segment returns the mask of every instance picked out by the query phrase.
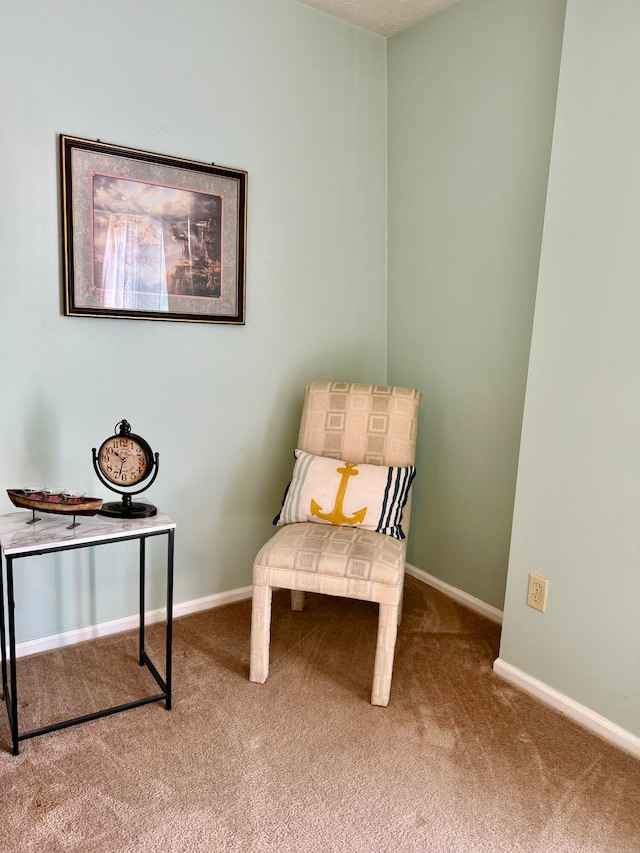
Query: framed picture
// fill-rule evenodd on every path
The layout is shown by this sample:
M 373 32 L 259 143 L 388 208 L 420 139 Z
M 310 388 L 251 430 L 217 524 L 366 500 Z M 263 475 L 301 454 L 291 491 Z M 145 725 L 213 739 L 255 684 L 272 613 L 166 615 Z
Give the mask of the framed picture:
M 65 315 L 198 322 L 244 324 L 245 315 L 246 216 L 247 172 L 70 136 L 61 136 L 62 202 L 64 245 Z

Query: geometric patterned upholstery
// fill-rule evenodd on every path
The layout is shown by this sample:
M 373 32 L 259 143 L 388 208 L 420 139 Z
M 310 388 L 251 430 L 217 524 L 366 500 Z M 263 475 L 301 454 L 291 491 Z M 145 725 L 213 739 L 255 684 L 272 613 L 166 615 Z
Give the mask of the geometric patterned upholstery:
M 401 589 L 399 579 L 405 568 L 405 542 L 372 531 L 304 522 L 283 526 L 262 548 L 255 560 L 254 582 L 270 586 L 393 604 L 399 603 Z
M 303 610 L 305 591 L 376 602 L 380 605 L 371 703 L 386 706 L 389 700 L 396 636 L 402 598 L 407 540 L 398 540 L 382 533 L 345 526 L 337 526 L 308 522 L 300 522 L 282 526 L 261 549 L 254 562 L 251 640 L 250 681 L 263 683 L 268 676 L 272 588 L 277 587 L 291 589 L 293 610 Z M 403 467 L 414 464 L 419 406 L 422 394 L 413 388 L 316 381 L 306 386 L 297 448 L 309 453 L 353 463 Z M 411 499 L 410 495 L 402 515 L 402 529 L 408 535 Z
M 403 467 L 414 463 L 417 431 L 417 411 L 421 396 L 420 392 L 410 388 L 327 382 L 312 382 L 306 389 L 298 443 L 298 448 L 315 455 L 340 459 L 350 462 Z

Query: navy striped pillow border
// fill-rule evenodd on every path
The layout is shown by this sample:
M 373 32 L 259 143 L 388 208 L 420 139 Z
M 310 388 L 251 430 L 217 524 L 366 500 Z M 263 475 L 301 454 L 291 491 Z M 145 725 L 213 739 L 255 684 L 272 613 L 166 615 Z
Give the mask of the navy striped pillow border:
M 400 524 L 402 516 L 402 511 L 407 501 L 409 490 L 416 473 L 415 465 L 401 468 L 389 468 L 381 515 L 375 531 L 401 540 L 406 538 Z

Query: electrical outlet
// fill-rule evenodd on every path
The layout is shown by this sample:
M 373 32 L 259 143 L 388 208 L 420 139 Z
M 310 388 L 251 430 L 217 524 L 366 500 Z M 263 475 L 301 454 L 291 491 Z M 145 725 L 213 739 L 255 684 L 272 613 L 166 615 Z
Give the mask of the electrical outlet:
M 527 605 L 542 612 L 545 612 L 547 599 L 548 585 L 548 580 L 534 574 L 530 573 L 529 577 L 527 597 L 526 601 Z

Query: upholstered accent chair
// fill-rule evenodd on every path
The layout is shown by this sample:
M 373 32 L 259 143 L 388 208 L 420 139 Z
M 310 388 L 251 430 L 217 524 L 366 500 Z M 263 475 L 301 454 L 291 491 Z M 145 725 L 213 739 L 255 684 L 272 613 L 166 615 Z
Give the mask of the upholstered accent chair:
M 406 538 L 397 538 L 369 529 L 308 521 L 284 524 L 261 549 L 254 562 L 251 634 L 250 681 L 264 683 L 268 675 L 272 588 L 290 589 L 292 610 L 303 611 L 306 591 L 375 602 L 379 604 L 378 630 L 371 699 L 373 705 L 388 706 L 397 630 L 401 614 L 406 548 Z M 305 387 L 298 448 L 308 454 L 346 461 L 352 465 L 414 466 L 418 412 L 422 393 L 411 388 L 316 381 Z M 410 494 L 402 515 L 402 531 L 409 532 Z

